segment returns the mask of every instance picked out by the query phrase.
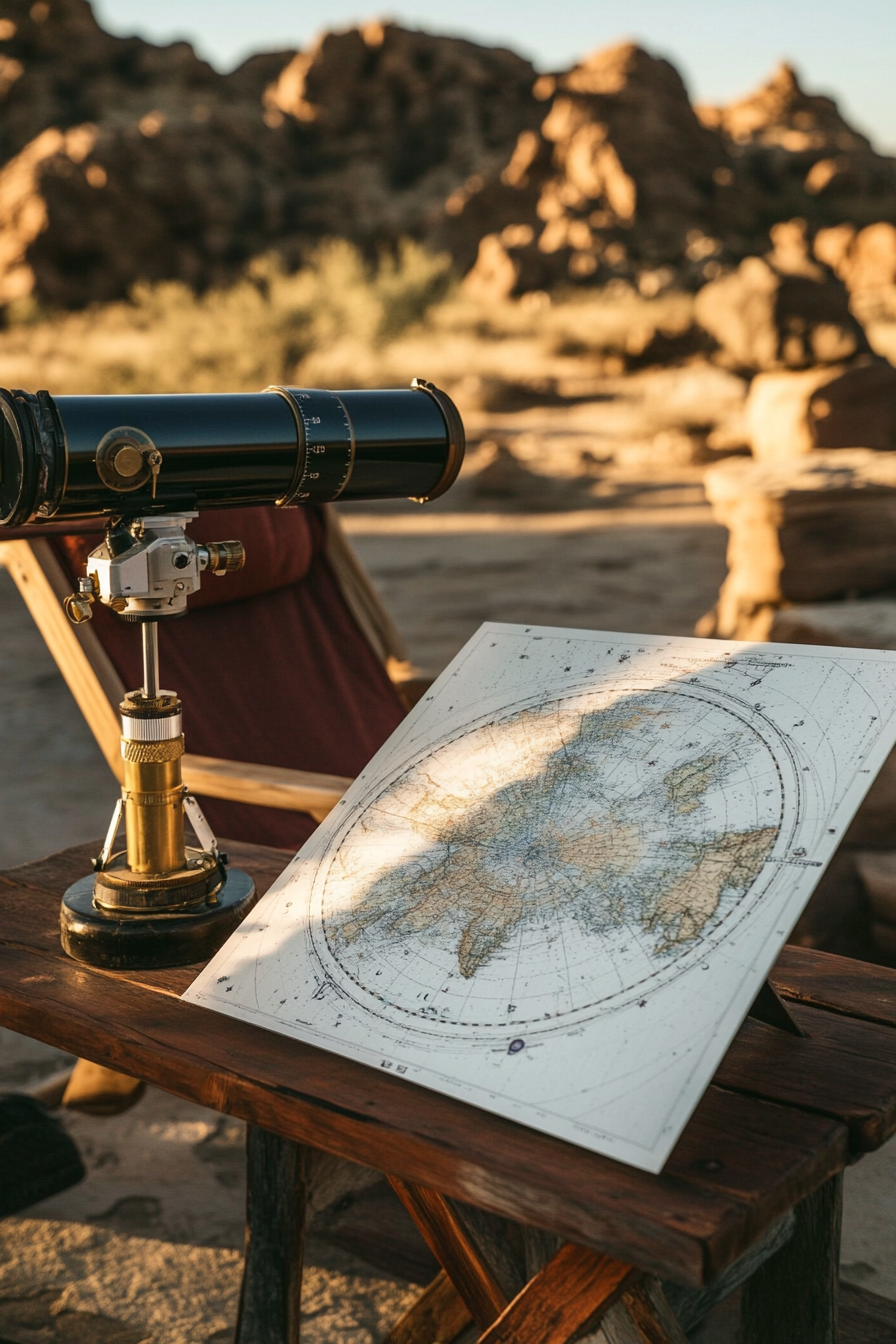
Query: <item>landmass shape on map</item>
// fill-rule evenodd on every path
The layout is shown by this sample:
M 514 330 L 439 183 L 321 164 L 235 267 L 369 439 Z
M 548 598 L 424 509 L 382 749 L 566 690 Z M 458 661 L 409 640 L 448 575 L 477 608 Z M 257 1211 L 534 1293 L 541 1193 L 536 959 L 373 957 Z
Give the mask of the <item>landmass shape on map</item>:
M 724 779 L 731 751 L 683 745 L 681 758 L 633 794 L 615 795 L 605 767 L 617 754 L 642 751 L 639 729 L 668 730 L 668 711 L 651 707 L 647 698 L 580 714 L 556 707 L 523 711 L 479 733 L 481 739 L 473 793 L 459 781 L 456 793 L 442 781 L 427 787 L 425 762 L 373 804 L 360 825 L 371 832 L 396 815 L 426 844 L 421 853 L 401 860 L 366 882 L 344 868 L 341 875 L 351 879 L 352 902 L 327 921 L 328 934 L 338 951 L 370 938 L 392 942 L 414 935 L 452 946 L 461 975 L 469 980 L 503 948 L 520 926 L 534 921 L 548 933 L 561 913 L 574 920 L 585 934 L 636 923 L 655 939 L 656 956 L 699 938 L 715 916 L 725 893 L 743 894 L 756 879 L 778 834 L 775 826 L 720 830 L 698 820 L 708 792 Z M 510 741 L 524 762 L 511 779 L 501 774 L 502 744 Z M 336 866 L 352 862 L 343 852 Z

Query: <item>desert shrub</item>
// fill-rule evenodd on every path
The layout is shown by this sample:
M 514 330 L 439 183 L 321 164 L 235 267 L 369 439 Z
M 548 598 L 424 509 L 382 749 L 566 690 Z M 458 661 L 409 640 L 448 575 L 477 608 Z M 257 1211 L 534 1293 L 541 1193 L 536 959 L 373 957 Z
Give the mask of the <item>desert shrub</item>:
M 0 384 L 48 387 L 58 392 L 250 391 L 271 383 L 303 381 L 308 377 L 303 366 L 316 356 L 331 370 L 344 368 L 353 382 L 376 381 L 380 349 L 422 320 L 430 308 L 450 291 L 452 280 L 449 260 L 407 240 L 371 266 L 349 242 L 334 239 L 319 246 L 300 270 L 288 274 L 275 256 L 256 259 L 236 284 L 197 295 L 180 281 L 136 285 L 128 300 L 73 314 L 39 315 L 31 305 L 7 312 L 7 327 L 0 335 Z
M 6 312 L 7 324 L 0 332 L 0 385 L 79 393 L 258 390 L 272 383 L 332 387 L 405 385 L 413 375 L 429 378 L 456 394 L 468 410 L 482 402 L 482 384 L 564 385 L 564 380 L 594 379 L 610 372 L 607 355 L 617 351 L 620 366 L 646 348 L 656 331 L 673 337 L 690 325 L 693 296 L 668 292 L 650 300 L 619 284 L 565 295 L 528 295 L 519 300 L 485 300 L 454 282 L 449 259 L 407 241 L 370 264 L 348 241 L 323 242 L 297 271 L 288 272 L 274 255 L 255 259 L 236 283 L 199 295 L 177 282 L 137 285 L 128 300 L 76 313 L 45 315 L 30 301 Z

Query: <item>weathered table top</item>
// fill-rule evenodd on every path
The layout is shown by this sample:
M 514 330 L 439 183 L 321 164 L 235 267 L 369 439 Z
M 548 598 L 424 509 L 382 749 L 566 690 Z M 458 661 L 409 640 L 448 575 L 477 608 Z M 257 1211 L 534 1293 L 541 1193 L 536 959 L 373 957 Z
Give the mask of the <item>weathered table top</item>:
M 857 1155 L 880 1146 L 896 1129 L 896 971 L 796 948 L 786 948 L 771 979 L 808 1035 L 801 1039 L 750 1019 L 744 1024 L 660 1177 L 647 1174 L 339 1056 L 179 1001 L 200 967 L 141 972 L 108 972 L 80 965 L 61 953 L 57 910 L 64 887 L 88 870 L 97 842 L 0 874 L 0 1024 L 148 1081 L 166 1090 L 291 1138 L 603 1250 L 685 1284 L 704 1285 L 742 1253 L 765 1228 Z M 229 842 L 231 859 L 252 873 L 262 893 L 286 863 L 284 852 Z

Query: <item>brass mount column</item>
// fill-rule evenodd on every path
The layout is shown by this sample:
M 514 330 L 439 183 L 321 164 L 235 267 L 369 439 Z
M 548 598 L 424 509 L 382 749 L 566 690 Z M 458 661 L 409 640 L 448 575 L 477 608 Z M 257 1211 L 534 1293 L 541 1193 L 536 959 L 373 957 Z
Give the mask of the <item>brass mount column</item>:
M 181 702 L 175 693 L 159 688 L 157 622 L 143 620 L 144 687 L 127 694 L 121 704 L 124 781 L 105 842 L 94 866 L 96 875 L 83 878 L 66 892 L 60 913 L 63 949 L 78 960 L 112 968 L 143 968 L 188 964 L 209 956 L 239 923 L 254 902 L 255 889 L 250 877 L 239 869 L 229 869 L 196 802 L 184 789 L 181 762 L 184 751 Z M 185 806 L 201 846 L 187 846 L 185 839 Z M 125 824 L 125 847 L 114 850 L 122 818 Z

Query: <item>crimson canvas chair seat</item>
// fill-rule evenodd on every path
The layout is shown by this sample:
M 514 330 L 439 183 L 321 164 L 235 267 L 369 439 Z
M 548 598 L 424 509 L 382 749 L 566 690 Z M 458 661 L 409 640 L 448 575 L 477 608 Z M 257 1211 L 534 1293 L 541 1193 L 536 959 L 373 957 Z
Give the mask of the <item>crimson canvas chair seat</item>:
M 387 672 L 388 649 L 370 628 L 365 632 L 349 606 L 333 562 L 334 520 L 324 510 L 260 508 L 205 512 L 189 526 L 190 535 L 200 541 L 240 538 L 248 556 L 243 571 L 221 577 L 206 575 L 184 618 L 158 622 L 162 685 L 177 692 L 183 703 L 186 746 L 191 754 L 347 777 L 355 776 L 402 719 L 406 709 Z M 296 849 L 317 823 L 309 814 L 202 796 L 202 808 L 219 836 Z M 92 626 L 121 681 L 129 690 L 143 683 L 139 628 L 97 604 Z M 50 542 L 74 587 L 88 553 L 99 542 L 96 533 L 55 537 Z M 339 556 L 345 561 L 345 542 L 338 536 Z

